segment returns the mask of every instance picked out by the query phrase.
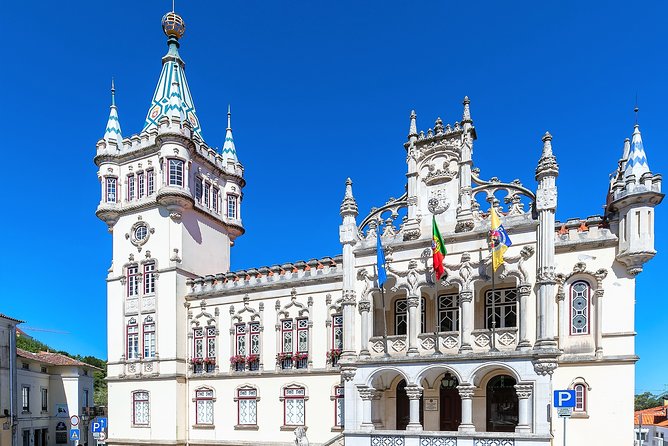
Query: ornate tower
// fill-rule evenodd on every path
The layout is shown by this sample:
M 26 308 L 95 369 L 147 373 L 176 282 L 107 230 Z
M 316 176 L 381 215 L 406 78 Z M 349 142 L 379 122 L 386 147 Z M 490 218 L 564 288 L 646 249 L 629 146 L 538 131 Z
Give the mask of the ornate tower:
M 618 165 L 618 169 L 612 178 L 606 211 L 606 215 L 611 220 L 617 220 L 619 245 L 616 259 L 625 266 L 629 275 L 636 275 L 642 271 L 644 263 L 653 258 L 656 252 L 654 248 L 654 207 L 660 203 L 665 195 L 661 193 L 661 186 L 662 178 L 660 174 L 654 174 L 650 171 L 638 124 L 636 123 L 630 144 L 628 138 L 625 142 L 623 156 Z
M 186 29 L 181 17 L 172 12 L 163 16 L 162 27 L 167 37 L 168 52 L 162 59 L 162 70 L 141 133 L 122 140 L 113 86 L 111 110 L 104 136 L 97 144 L 96 162 L 102 195 L 96 215 L 106 223 L 113 236 L 112 265 L 108 273 L 108 301 L 109 415 L 120 422 L 112 434 L 117 439 L 185 440 L 187 423 L 185 382 L 188 334 L 185 302 L 186 280 L 194 277 L 228 272 L 230 263 L 230 247 L 243 232 L 240 210 L 242 191 L 245 183 L 232 138 L 229 111 L 227 135 L 222 153 L 205 144 L 179 52 L 179 42 Z M 161 407 L 160 420 L 154 420 L 152 433 L 142 429 L 145 413 L 127 413 L 141 398 L 149 398 L 154 408 Z

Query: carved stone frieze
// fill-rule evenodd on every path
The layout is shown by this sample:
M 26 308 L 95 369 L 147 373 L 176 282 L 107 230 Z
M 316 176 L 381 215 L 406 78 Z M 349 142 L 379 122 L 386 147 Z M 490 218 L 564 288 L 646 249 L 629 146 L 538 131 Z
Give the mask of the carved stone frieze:
M 473 397 L 476 387 L 472 385 L 464 383 L 463 383 L 459 385 L 458 384 L 457 389 L 461 398 L 464 399 L 469 399 Z
M 475 227 L 475 223 L 472 219 L 470 220 L 457 221 L 455 228 L 455 232 L 459 233 L 464 232 L 468 232 L 472 231 Z
M 557 362 L 556 358 L 537 358 L 532 361 L 534 368 L 535 372 L 540 375 L 552 375 L 554 371 L 558 366 L 558 362 Z
M 356 292 L 353 290 L 344 290 L 343 292 L 342 305 L 355 305 L 356 303 Z
M 341 375 L 344 381 L 348 382 L 352 381 L 356 373 L 357 368 L 353 366 L 343 365 L 340 366 Z

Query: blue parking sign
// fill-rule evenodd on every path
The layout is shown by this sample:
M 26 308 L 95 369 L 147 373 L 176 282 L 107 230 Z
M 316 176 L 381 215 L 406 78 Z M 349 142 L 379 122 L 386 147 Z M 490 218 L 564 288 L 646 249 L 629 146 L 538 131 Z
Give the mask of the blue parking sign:
M 553 404 L 555 408 L 571 408 L 575 407 L 576 403 L 576 394 L 575 390 L 555 390 L 554 395 Z

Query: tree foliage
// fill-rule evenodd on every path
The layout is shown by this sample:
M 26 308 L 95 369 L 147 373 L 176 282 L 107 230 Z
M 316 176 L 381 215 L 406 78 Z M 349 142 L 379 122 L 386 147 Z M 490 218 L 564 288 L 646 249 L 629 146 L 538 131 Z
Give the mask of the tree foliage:
M 100 371 L 95 370 L 93 374 L 94 384 L 94 404 L 97 406 L 107 406 L 107 395 L 106 370 L 107 366 L 106 361 L 92 356 L 73 355 L 65 351 L 58 351 L 35 339 L 18 335 L 16 341 L 17 348 L 36 353 L 43 351 L 55 352 L 99 368 Z
M 650 408 L 662 405 L 663 401 L 659 395 L 655 395 L 650 392 L 645 392 L 641 394 L 635 395 L 635 402 L 634 406 L 636 411 Z

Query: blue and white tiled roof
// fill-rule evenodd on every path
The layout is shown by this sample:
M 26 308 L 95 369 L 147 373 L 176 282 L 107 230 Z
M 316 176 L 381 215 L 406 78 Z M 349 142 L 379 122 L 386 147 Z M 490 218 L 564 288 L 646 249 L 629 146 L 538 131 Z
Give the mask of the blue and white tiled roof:
M 225 140 L 221 152 L 224 160 L 226 161 L 230 160 L 235 162 L 238 161 L 237 156 L 235 145 L 232 133 L 231 124 L 231 110 L 228 104 L 228 117 L 226 133 Z
M 181 103 L 180 107 L 184 117 L 191 125 L 193 129 L 193 133 L 202 138 L 200 123 L 197 117 L 193 100 L 189 89 L 184 70 L 184 64 L 178 53 L 178 44 L 175 39 L 170 39 L 169 44 L 169 50 L 167 54 L 163 59 L 163 64 L 162 69 L 152 101 L 147 114 L 143 132 L 158 127 L 160 119 L 166 116 L 170 118 L 170 110 L 172 117 L 175 105 L 173 98 L 180 97 Z
M 122 139 L 122 135 L 121 130 L 120 123 L 115 102 L 115 90 L 113 81 L 112 79 L 112 84 L 111 93 L 112 99 L 110 108 L 110 112 L 103 139 L 108 143 L 113 140 L 120 147 Z
M 641 135 L 638 124 L 636 124 L 633 134 L 627 160 L 625 166 L 624 176 L 634 175 L 637 180 L 644 174 L 650 171 L 644 149 Z

